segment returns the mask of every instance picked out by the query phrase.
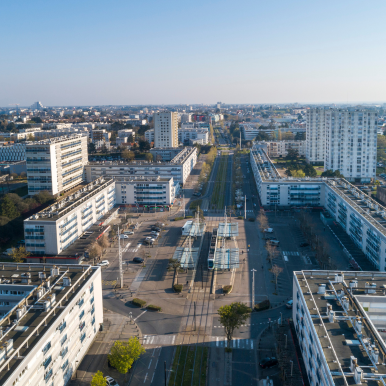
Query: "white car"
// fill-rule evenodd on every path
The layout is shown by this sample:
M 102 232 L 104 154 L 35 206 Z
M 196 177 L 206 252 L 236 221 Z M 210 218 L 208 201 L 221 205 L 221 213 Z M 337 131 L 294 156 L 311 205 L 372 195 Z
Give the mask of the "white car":
M 108 260 L 104 260 L 99 263 L 97 265 L 102 267 L 105 266 L 109 266 L 109 262 Z
M 273 233 L 273 228 L 268 228 L 264 229 L 264 232 L 267 233 Z
M 124 231 L 124 234 L 129 235 L 134 235 L 134 232 L 132 231 Z
M 122 234 L 120 235 L 120 239 L 127 239 L 130 237 L 126 236 L 128 235 Z
M 156 240 L 152 237 L 149 236 L 144 239 L 146 240 L 155 242 L 154 241 Z
M 157 237 L 158 237 L 160 233 L 155 231 L 151 231 L 151 234 Z
M 105 379 L 107 383 L 108 386 L 119 386 L 119 385 L 112 377 L 108 376 L 106 376 Z

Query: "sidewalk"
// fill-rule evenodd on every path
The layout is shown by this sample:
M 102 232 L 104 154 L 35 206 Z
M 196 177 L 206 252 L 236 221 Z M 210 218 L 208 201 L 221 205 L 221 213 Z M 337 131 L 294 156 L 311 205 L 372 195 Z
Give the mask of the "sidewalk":
M 90 348 L 80 364 L 77 371 L 73 375 L 73 380 L 69 382 L 69 386 L 82 386 L 89 385 L 94 374 L 98 371 L 102 371 L 105 376 L 108 375 L 113 377 L 120 385 L 126 384 L 125 375 L 120 374 L 117 370 L 108 367 L 107 355 L 110 351 L 111 347 L 116 340 L 120 340 L 127 341 L 131 336 L 137 336 L 142 341 L 142 335 L 138 327 L 133 321 L 131 324 L 129 318 L 104 309 L 104 331 L 99 332 Z

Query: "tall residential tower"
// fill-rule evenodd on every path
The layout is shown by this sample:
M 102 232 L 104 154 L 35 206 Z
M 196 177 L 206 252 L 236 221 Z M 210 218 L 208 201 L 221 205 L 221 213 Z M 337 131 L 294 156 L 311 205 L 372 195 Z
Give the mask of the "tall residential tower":
M 155 144 L 155 148 L 170 147 L 178 147 L 178 112 L 161 112 L 154 114 L 154 122 Z

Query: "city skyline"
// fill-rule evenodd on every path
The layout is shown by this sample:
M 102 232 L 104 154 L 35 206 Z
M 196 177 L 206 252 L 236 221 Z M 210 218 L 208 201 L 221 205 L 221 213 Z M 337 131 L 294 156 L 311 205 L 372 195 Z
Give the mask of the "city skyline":
M 115 1 L 107 7 L 103 1 L 67 2 L 66 6 L 38 1 L 32 2 L 2 3 L 0 9 L 7 16 L 0 27 L 3 49 L 7 54 L 0 67 L 0 82 L 1 86 L 0 107 L 15 104 L 27 106 L 39 99 L 47 106 L 175 104 L 215 103 L 220 99 L 234 104 L 255 103 L 378 103 L 386 101 L 383 67 L 386 58 L 381 48 L 384 36 L 382 15 L 386 5 L 380 1 L 369 3 L 358 1 L 327 2 L 319 5 L 300 1 L 288 3 L 281 1 L 271 3 L 244 1 L 235 6 L 231 1 L 196 2 L 183 5 L 174 1 L 138 3 Z

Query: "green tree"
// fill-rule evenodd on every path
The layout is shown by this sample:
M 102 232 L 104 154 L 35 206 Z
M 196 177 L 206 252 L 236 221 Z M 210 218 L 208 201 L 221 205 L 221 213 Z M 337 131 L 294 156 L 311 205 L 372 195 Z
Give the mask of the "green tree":
M 235 302 L 221 307 L 217 311 L 220 317 L 220 322 L 225 329 L 228 345 L 231 340 L 235 329 L 239 328 L 243 324 L 244 324 L 251 312 L 251 310 L 246 304 L 239 302 Z
M 132 337 L 126 342 L 120 341 L 116 341 L 112 347 L 110 353 L 108 357 L 110 364 L 115 368 L 122 374 L 126 374 L 129 369 L 131 368 L 134 361 L 138 359 L 145 351 L 137 337 Z
M 88 151 L 91 155 L 91 153 L 95 153 L 96 152 L 96 148 L 94 142 L 93 144 L 92 142 L 88 144 Z
M 139 143 L 139 148 L 141 152 L 148 151 L 150 150 L 150 145 L 148 141 L 146 140 L 140 140 Z
M 25 258 L 29 255 L 24 246 L 22 246 L 18 248 L 12 248 L 12 251 L 10 255 L 15 262 L 19 263 L 23 262 Z
M 131 161 L 135 158 L 135 156 L 134 152 L 130 151 L 127 149 L 126 149 L 121 153 L 121 157 L 126 160 Z
M 291 160 L 296 160 L 298 158 L 299 154 L 298 150 L 297 149 L 289 148 L 287 152 L 286 159 Z
M 153 154 L 150 153 L 146 153 L 145 155 L 145 159 L 150 162 L 153 161 Z
M 99 372 L 95 373 L 91 381 L 90 386 L 107 386 L 107 382 L 103 375 L 104 374 L 100 371 L 97 371 Z
M 176 280 L 176 284 L 178 284 L 178 269 L 179 269 L 181 265 L 179 260 L 177 259 L 170 258 L 169 261 L 169 267 L 173 268 L 175 273 Z
M 298 177 L 300 178 L 305 177 L 305 174 L 303 170 L 299 169 L 300 170 L 293 170 L 291 173 L 293 177 Z
M 17 210 L 14 203 L 10 198 L 8 195 L 5 195 L 2 201 L 1 206 L 1 215 L 7 217 L 12 220 L 13 219 L 19 216 L 20 214 Z

